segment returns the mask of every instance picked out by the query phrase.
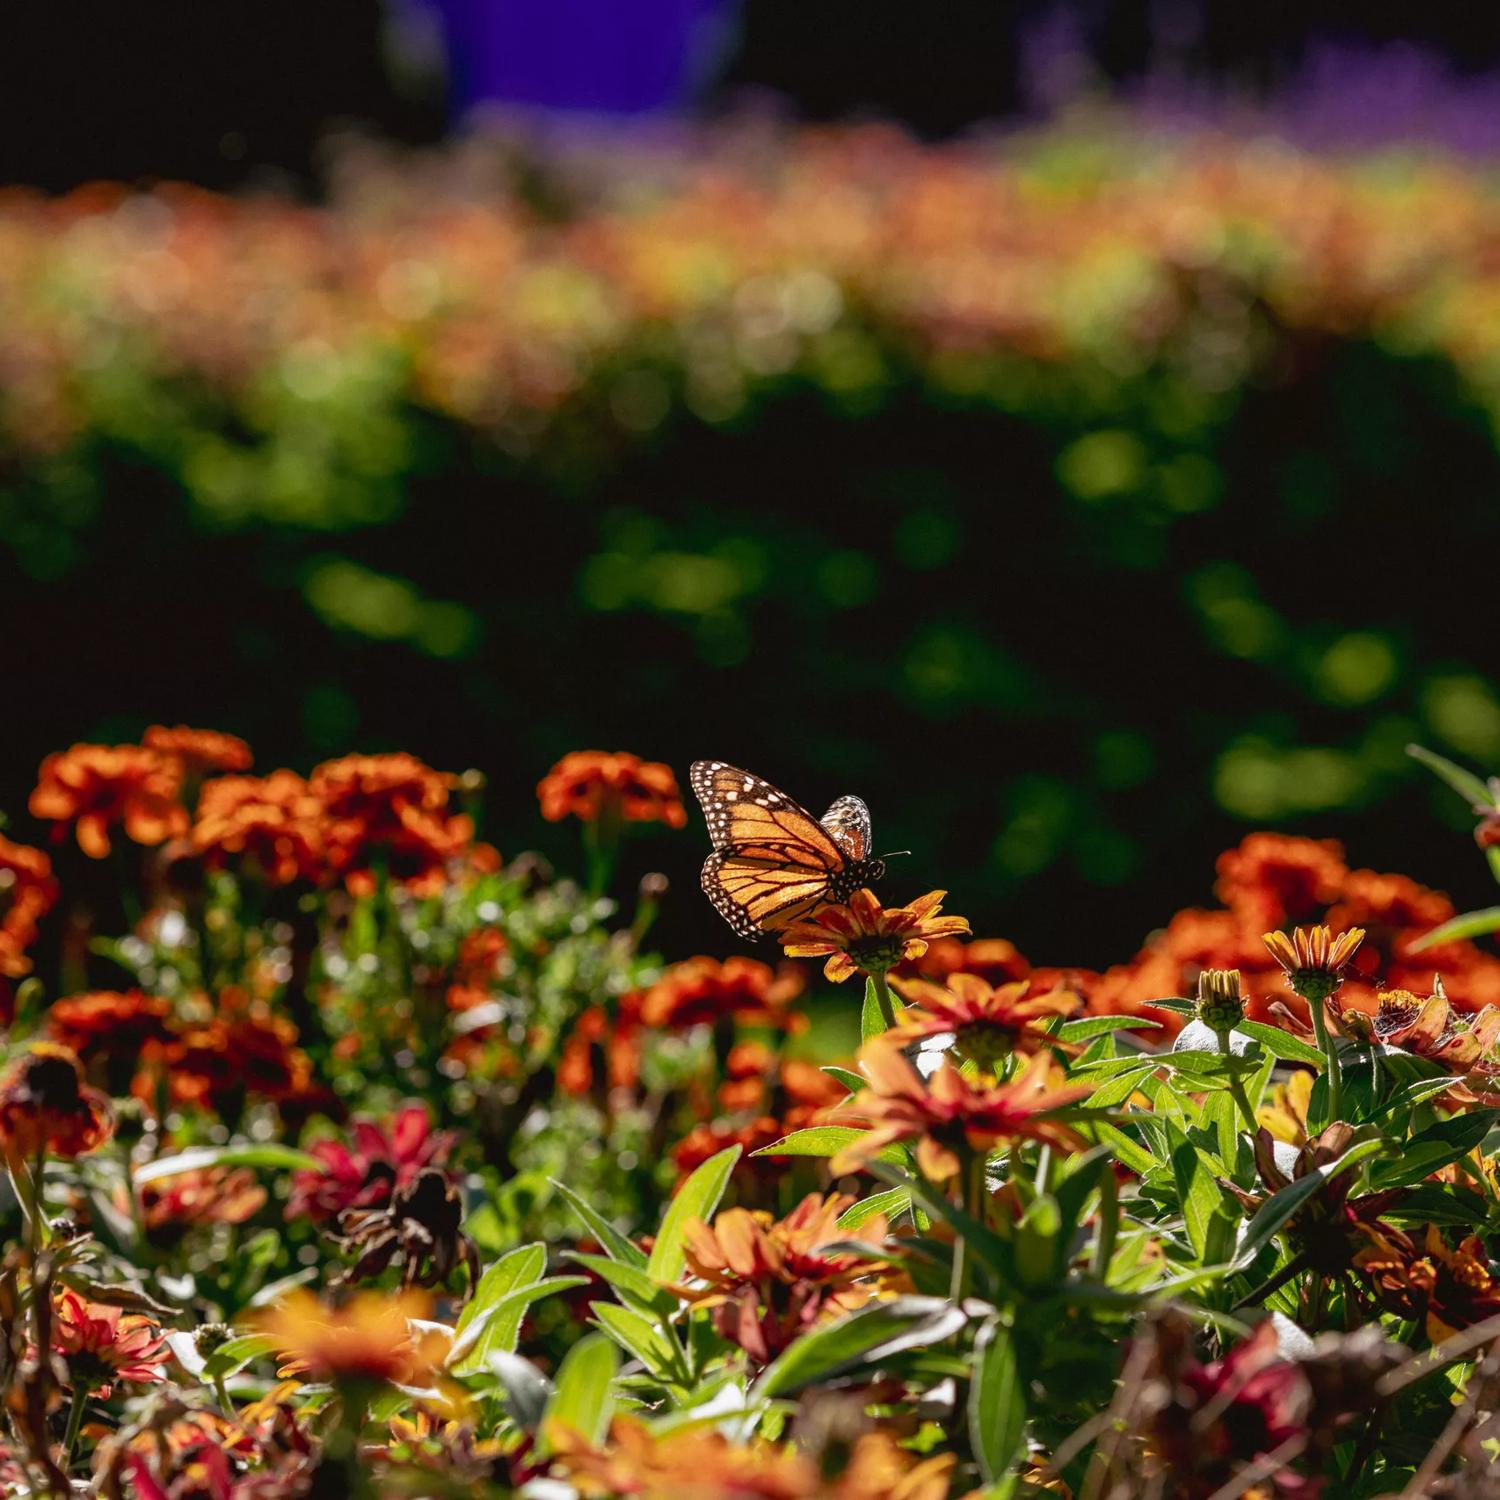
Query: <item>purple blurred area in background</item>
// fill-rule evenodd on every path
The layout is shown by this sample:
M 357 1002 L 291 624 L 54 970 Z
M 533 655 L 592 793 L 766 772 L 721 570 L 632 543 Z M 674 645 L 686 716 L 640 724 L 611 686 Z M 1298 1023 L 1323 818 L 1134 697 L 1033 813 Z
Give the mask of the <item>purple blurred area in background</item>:
M 734 21 L 737 0 L 421 0 L 437 16 L 445 37 L 452 113 L 457 117 L 490 100 L 557 110 L 639 115 L 683 106 L 713 68 Z

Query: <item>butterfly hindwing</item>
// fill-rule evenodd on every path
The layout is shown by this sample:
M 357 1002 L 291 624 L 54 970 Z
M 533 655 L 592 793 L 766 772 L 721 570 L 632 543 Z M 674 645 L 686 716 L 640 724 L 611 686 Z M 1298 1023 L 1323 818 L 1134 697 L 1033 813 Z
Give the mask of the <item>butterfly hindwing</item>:
M 776 865 L 762 860 L 747 859 L 727 851 L 715 851 L 706 859 L 702 873 L 702 885 L 711 902 L 737 933 L 752 940 L 781 929 L 821 904 L 828 892 L 828 876 L 802 869 Z
M 867 860 L 870 854 L 872 836 L 871 819 L 867 805 L 859 796 L 848 795 L 839 798 L 833 803 L 820 821 L 841 850 L 846 859 L 852 863 Z

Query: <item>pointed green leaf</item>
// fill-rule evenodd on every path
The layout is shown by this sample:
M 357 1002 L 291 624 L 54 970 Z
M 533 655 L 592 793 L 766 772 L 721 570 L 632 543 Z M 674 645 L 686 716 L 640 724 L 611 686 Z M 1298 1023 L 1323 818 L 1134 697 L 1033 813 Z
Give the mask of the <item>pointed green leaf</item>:
M 1407 951 L 1415 953 L 1448 942 L 1470 939 L 1500 931 L 1500 906 L 1478 910 L 1458 915 L 1407 945 Z
M 1490 804 L 1493 800 L 1490 790 L 1483 780 L 1447 758 L 1416 744 L 1406 746 L 1407 754 L 1429 768 L 1465 801 L 1471 808 Z
M 797 1130 L 777 1141 L 752 1153 L 753 1156 L 800 1156 L 831 1158 L 868 1132 L 849 1126 L 821 1125 Z M 892 1145 L 882 1149 L 874 1159 L 898 1164 L 907 1160 L 907 1153 L 898 1146 Z
M 904 1189 L 896 1188 L 875 1194 L 852 1205 L 837 1219 L 837 1225 L 840 1229 L 853 1231 L 879 1213 L 891 1220 L 910 1210 L 911 1204 L 910 1194 Z
M 144 1185 L 186 1172 L 221 1166 L 241 1166 L 296 1170 L 321 1170 L 324 1164 L 316 1157 L 289 1146 L 268 1142 L 259 1144 L 246 1143 L 192 1148 L 174 1155 L 157 1159 L 136 1169 L 132 1175 L 136 1185 Z
M 641 1362 L 655 1379 L 663 1383 L 670 1383 L 679 1378 L 676 1347 L 660 1327 L 631 1309 L 607 1303 L 594 1303 L 590 1312 L 598 1325 L 630 1355 Z
M 1241 1021 L 1235 1029 L 1253 1038 L 1275 1057 L 1284 1061 L 1303 1063 L 1318 1068 L 1327 1066 L 1327 1059 L 1319 1048 L 1273 1025 L 1251 1021 Z
M 572 1251 L 571 1258 L 596 1273 L 616 1291 L 626 1303 L 642 1313 L 662 1317 L 669 1316 L 678 1304 L 675 1297 L 652 1279 L 644 1270 L 600 1256 Z
M 553 1276 L 518 1288 L 495 1301 L 481 1319 L 472 1322 L 463 1337 L 456 1338 L 448 1356 L 448 1368 L 456 1375 L 463 1376 L 477 1373 L 489 1367 L 492 1355 L 514 1353 L 526 1311 L 534 1303 L 556 1292 L 588 1284 L 587 1278 L 574 1276 Z
M 695 1169 L 669 1205 L 646 1266 L 647 1273 L 658 1282 L 675 1282 L 682 1274 L 684 1266 L 683 1238 L 688 1220 L 695 1219 L 710 1220 L 726 1188 L 731 1173 L 741 1154 L 741 1147 L 736 1145 L 714 1155 Z
M 565 1356 L 557 1373 L 554 1393 L 543 1415 L 541 1426 L 544 1444 L 549 1446 L 564 1434 L 570 1434 L 595 1447 L 602 1442 L 609 1428 L 614 1406 L 612 1383 L 619 1369 L 619 1358 L 615 1344 L 608 1337 L 590 1333 L 578 1341 Z
M 1011 1330 L 993 1319 L 983 1326 L 976 1338 L 967 1414 L 971 1448 L 986 1482 L 997 1482 L 1007 1473 L 1023 1451 L 1026 1413 L 1023 1386 L 1019 1376 Z
M 555 1179 L 551 1179 L 553 1186 L 561 1193 L 591 1232 L 604 1251 L 611 1259 L 643 1269 L 648 1262 L 644 1252 L 570 1188 Z

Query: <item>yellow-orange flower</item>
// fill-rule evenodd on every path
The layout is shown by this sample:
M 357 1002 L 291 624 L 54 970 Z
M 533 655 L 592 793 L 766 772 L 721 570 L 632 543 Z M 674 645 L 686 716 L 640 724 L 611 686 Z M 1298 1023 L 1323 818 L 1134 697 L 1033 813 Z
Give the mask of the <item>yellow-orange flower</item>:
M 590 823 L 613 817 L 628 822 L 660 821 L 675 829 L 685 827 L 687 819 L 675 775 L 668 764 L 645 761 L 627 752 L 577 751 L 565 755 L 538 784 L 537 791 L 543 817 L 552 822 L 571 816 Z
M 50 754 L 41 764 L 38 783 L 27 804 L 33 816 L 54 822 L 54 836 L 60 838 L 67 824 L 72 823 L 79 847 L 91 858 L 105 858 L 111 851 L 110 830 L 118 824 L 133 841 L 150 847 L 187 833 L 189 815 L 180 800 L 182 765 L 177 759 L 143 747 L 76 744 L 67 751 Z
M 884 973 L 899 962 L 920 958 L 934 938 L 965 934 L 970 930 L 965 918 L 939 915 L 945 891 L 932 891 L 900 907 L 884 908 L 870 889 L 855 890 L 847 905 L 827 905 L 784 929 L 779 936 L 787 955 L 794 957 L 826 957 L 825 977 L 838 984 L 859 971 Z
M 29 1160 L 42 1153 L 71 1159 L 95 1149 L 109 1139 L 115 1126 L 107 1097 L 85 1084 L 78 1059 L 71 1050 L 53 1043 L 39 1042 L 13 1064 L 0 1084 L 0 1147 L 13 1159 Z
M 906 1042 L 953 1032 L 955 1052 L 991 1072 L 998 1061 L 1016 1052 L 1031 1054 L 1046 1046 L 1061 1047 L 1042 1027 L 1044 1021 L 1077 1013 L 1082 1003 L 1078 996 L 1064 989 L 1029 996 L 1029 980 L 994 987 L 974 974 L 954 973 L 949 977 L 946 988 L 920 980 L 909 980 L 899 985 L 901 995 L 910 1005 L 892 1036 Z
M 429 1317 L 430 1301 L 422 1292 L 359 1292 L 339 1307 L 330 1307 L 304 1288 L 298 1288 L 260 1315 L 257 1327 L 271 1339 L 283 1361 L 282 1373 L 302 1375 L 321 1380 L 381 1381 L 405 1384 L 425 1383 L 440 1365 L 450 1343 L 446 1334 L 413 1328 L 412 1321 Z
M 736 956 L 720 961 L 710 957 L 697 957 L 672 965 L 655 984 L 646 989 L 641 999 L 641 1020 L 651 1028 L 681 1030 L 731 1019 L 745 1025 L 796 1029 L 806 1019 L 788 1008 L 804 988 L 803 976 L 791 964 L 778 971 L 757 960 Z
M 297 1046 L 298 1030 L 289 1019 L 257 1008 L 229 1009 L 202 1025 L 185 1031 L 165 1052 L 169 1088 L 174 1101 L 224 1112 L 227 1105 L 248 1093 L 281 1102 L 304 1096 L 312 1089 L 312 1063 L 306 1052 Z M 223 998 L 230 1008 L 238 1002 L 232 991 Z
M 1459 1330 L 1500 1314 L 1500 1284 L 1490 1271 L 1488 1253 L 1478 1236 L 1464 1237 L 1455 1248 L 1450 1248 L 1435 1225 L 1428 1225 L 1422 1246 L 1404 1232 L 1383 1223 L 1366 1229 L 1369 1245 L 1355 1257 L 1355 1264 L 1370 1280 L 1373 1292 L 1384 1307 L 1402 1317 L 1423 1319 L 1428 1338 L 1436 1344 Z
M 248 770 L 253 762 L 252 750 L 245 741 L 235 736 L 218 731 L 197 729 L 182 725 L 171 727 L 153 725 L 145 732 L 142 743 L 147 748 L 178 759 L 190 774 L 199 775 L 209 771 L 236 772 Z
M 216 869 L 232 860 L 247 862 L 271 884 L 284 885 L 299 879 L 313 883 L 322 875 L 323 805 L 302 777 L 288 770 L 278 770 L 265 777 L 227 776 L 205 782 L 199 797 L 192 834 L 193 846 Z
M 1091 1091 L 1088 1084 L 1069 1085 L 1051 1053 L 1038 1052 L 1017 1079 L 1003 1084 L 972 1082 L 946 1059 L 926 1081 L 887 1036 L 863 1047 L 858 1058 L 869 1083 L 839 1113 L 863 1119 L 869 1127 L 834 1158 L 831 1168 L 836 1175 L 858 1167 L 895 1142 L 917 1140 L 916 1163 L 929 1179 L 943 1182 L 960 1171 L 960 1150 L 985 1154 L 1002 1142 L 1029 1139 L 1075 1151 L 1085 1144 L 1078 1132 L 1057 1117 L 1055 1112 L 1085 1098 Z
M 1293 981 L 1309 979 L 1335 981 L 1340 978 L 1366 935 L 1364 929 L 1355 926 L 1335 937 L 1328 926 L 1297 927 L 1290 935 L 1277 931 L 1264 933 L 1263 941 L 1275 960 Z

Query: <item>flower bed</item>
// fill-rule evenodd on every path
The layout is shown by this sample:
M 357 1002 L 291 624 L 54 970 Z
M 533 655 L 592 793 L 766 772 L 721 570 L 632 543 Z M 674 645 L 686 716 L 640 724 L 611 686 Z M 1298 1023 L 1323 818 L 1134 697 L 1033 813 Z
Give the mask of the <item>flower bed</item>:
M 1500 1216 L 1491 1131 L 1500 1099 L 1498 960 L 1477 946 L 1500 912 L 1456 914 L 1437 892 L 1348 866 L 1337 845 L 1255 834 L 1219 862 L 1220 910 L 1179 914 L 1131 961 L 1104 973 L 1031 965 L 1009 941 L 975 935 L 937 891 L 899 905 L 866 889 L 777 925 L 783 956 L 663 960 L 647 944 L 665 884 L 653 876 L 623 901 L 611 889 L 620 842 L 637 824 L 688 822 L 671 769 L 622 754 L 569 755 L 538 787 L 547 817 L 581 823 L 588 876 L 578 881 L 475 840 L 476 777 L 441 774 L 408 755 L 348 756 L 313 769 L 252 774 L 250 748 L 231 736 L 157 727 L 137 746 L 77 746 L 46 759 L 29 805 L 50 849 L 0 841 L 8 1054 L 0 1088 L 9 1242 L 0 1271 L 5 1493 L 62 1493 L 91 1475 L 97 1493 L 140 1499 L 316 1494 L 946 1500 L 950 1496 L 1456 1493 L 1488 1451 L 1500 1293 L 1489 1253 Z M 830 991 L 862 1013 L 855 1056 L 825 1057 L 807 1020 Z M 1427 757 L 1483 813 L 1479 841 L 1493 853 L 1493 788 Z

